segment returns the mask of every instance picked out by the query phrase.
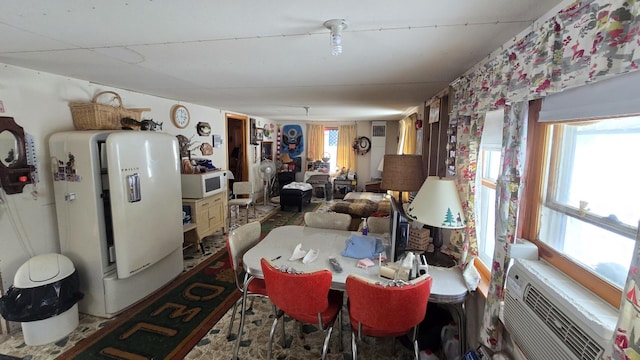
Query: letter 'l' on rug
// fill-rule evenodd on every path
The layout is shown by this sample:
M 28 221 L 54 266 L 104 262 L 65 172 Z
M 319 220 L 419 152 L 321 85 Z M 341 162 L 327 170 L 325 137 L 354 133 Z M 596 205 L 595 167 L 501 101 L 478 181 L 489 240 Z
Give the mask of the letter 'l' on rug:
M 176 278 L 149 298 L 127 310 L 104 327 L 80 342 L 72 348 L 61 355 L 58 359 L 170 359 L 183 358 L 190 350 L 232 306 L 241 296 L 235 287 L 233 271 L 230 265 L 226 249 L 222 249 L 192 269 Z

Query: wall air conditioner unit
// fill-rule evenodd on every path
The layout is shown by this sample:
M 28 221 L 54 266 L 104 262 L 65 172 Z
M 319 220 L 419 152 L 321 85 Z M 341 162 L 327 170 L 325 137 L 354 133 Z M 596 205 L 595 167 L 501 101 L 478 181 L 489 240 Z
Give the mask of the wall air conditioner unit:
M 509 270 L 506 285 L 503 320 L 506 328 L 515 342 L 529 360 L 548 359 L 569 359 L 592 360 L 599 359 L 605 349 L 609 347 L 616 324 L 618 315 L 616 309 L 544 261 L 516 259 Z

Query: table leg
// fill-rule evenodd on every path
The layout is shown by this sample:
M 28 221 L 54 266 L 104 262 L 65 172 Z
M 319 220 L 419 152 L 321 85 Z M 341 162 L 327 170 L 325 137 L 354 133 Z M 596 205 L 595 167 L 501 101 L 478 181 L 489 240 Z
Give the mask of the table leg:
M 464 301 L 456 304 L 440 304 L 444 306 L 454 315 L 456 323 L 458 327 L 459 339 L 459 347 L 460 351 L 459 353 L 461 357 L 465 354 L 467 350 L 466 337 L 466 319 L 464 311 Z

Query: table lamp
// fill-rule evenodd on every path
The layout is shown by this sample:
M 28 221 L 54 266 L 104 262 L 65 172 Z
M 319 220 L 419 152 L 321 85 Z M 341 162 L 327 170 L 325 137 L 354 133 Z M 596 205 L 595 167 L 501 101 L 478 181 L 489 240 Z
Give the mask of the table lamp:
M 282 153 L 280 158 L 282 162 L 282 163 L 287 165 L 287 169 L 290 171 L 292 170 L 292 166 L 290 165 L 294 162 L 293 161 L 289 155 L 288 153 Z
M 422 169 L 422 155 L 404 155 L 386 154 L 383 159 L 383 165 L 382 180 L 380 186 L 382 190 L 399 191 L 399 202 L 401 206 L 403 201 L 403 196 L 402 192 L 406 191 L 410 192 L 417 191 L 423 183 L 424 179 Z
M 440 178 L 436 176 L 429 176 L 426 180 L 409 206 L 407 210 L 407 216 L 415 221 L 432 227 L 433 231 L 432 236 L 434 249 L 433 253 L 427 253 L 427 261 L 429 265 L 448 267 L 455 265 L 455 262 L 449 257 L 439 252 L 443 244 L 442 229 L 457 229 L 464 228 L 466 222 L 455 180 L 451 178 Z

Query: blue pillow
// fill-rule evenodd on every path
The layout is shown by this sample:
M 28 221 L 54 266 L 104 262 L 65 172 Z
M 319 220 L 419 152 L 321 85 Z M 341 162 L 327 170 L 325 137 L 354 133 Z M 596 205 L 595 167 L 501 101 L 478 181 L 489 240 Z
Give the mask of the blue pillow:
M 346 248 L 342 251 L 342 256 L 359 259 L 368 258 L 372 259 L 377 257 L 379 253 L 384 252 L 384 246 L 381 239 L 369 236 L 356 234 L 352 234 L 346 241 Z

